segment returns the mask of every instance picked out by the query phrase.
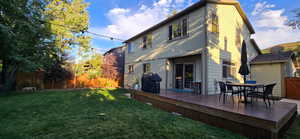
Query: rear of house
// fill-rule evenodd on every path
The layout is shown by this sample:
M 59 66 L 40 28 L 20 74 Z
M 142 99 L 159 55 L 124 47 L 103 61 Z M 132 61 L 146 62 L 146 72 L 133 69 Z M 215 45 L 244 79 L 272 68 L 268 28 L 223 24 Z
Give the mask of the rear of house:
M 176 88 L 177 89 L 192 89 L 192 82 L 201 82 L 202 86 L 202 92 L 210 94 L 216 92 L 216 81 L 223 80 L 238 81 L 242 81 L 242 77 L 238 73 L 238 69 L 240 65 L 241 42 L 245 41 L 247 45 L 248 55 L 249 62 L 261 52 L 254 41 L 250 38 L 254 31 L 245 14 L 242 10 L 238 2 L 234 0 L 202 0 L 171 17 L 133 37 L 126 41 L 127 44 L 125 54 L 125 68 L 124 81 L 125 87 L 131 87 L 135 84 L 140 84 L 143 73 L 151 72 L 158 73 L 162 79 L 161 86 L 162 89 Z

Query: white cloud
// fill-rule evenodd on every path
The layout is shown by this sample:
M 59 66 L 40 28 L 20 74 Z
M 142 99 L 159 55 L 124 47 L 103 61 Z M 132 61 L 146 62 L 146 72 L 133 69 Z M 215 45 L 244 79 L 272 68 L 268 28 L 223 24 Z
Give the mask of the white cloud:
M 107 17 L 111 23 L 111 24 L 108 25 L 104 27 L 91 27 L 89 31 L 94 32 L 101 34 L 105 34 L 111 36 L 112 36 L 123 39 L 127 39 L 137 34 L 154 25 L 167 18 L 173 10 L 177 10 L 178 11 L 182 9 L 191 4 L 191 0 L 186 1 L 182 0 L 159 0 L 153 2 L 152 5 L 148 5 L 148 6 L 142 4 L 136 9 L 138 10 L 120 8 L 116 8 L 112 9 L 107 13 Z
M 275 5 L 273 4 L 268 4 L 267 2 L 263 2 L 261 3 L 257 3 L 251 15 L 254 22 L 253 21 L 256 31 L 256 33 L 254 37 L 258 43 L 258 44 L 262 49 L 282 43 L 297 41 L 299 41 L 300 37 L 300 31 L 298 30 L 294 30 L 290 27 L 285 24 L 288 20 L 288 17 L 284 15 L 285 11 L 285 9 L 275 9 Z
M 156 2 L 155 1 L 153 5 L 156 6 L 166 6 L 170 4 L 171 2 L 172 4 L 172 0 L 160 0 Z
M 273 4 L 268 4 L 265 0 L 264 2 L 260 2 L 256 3 L 255 7 L 251 14 L 252 16 L 253 14 L 253 16 L 258 14 L 258 13 L 262 11 L 266 8 L 272 8 L 276 6 Z
M 175 3 L 182 3 L 186 0 L 175 0 Z
M 117 8 L 113 8 L 115 9 L 111 9 L 109 12 L 109 15 L 113 15 L 124 14 L 130 12 L 130 10 L 129 9 Z
M 268 10 L 261 12 L 261 13 L 257 18 L 256 22 L 256 26 L 260 27 L 264 27 L 281 28 L 285 28 L 286 26 L 285 24 L 288 19 L 287 17 L 283 15 L 283 14 L 285 10 L 284 9 L 280 9 L 278 10 Z

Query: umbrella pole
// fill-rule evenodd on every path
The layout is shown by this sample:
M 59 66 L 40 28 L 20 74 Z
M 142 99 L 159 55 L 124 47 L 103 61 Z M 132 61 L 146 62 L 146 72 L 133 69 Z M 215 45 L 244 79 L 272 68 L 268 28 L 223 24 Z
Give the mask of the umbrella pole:
M 243 77 L 244 80 L 244 83 L 246 83 L 246 75 L 244 75 L 244 79 Z

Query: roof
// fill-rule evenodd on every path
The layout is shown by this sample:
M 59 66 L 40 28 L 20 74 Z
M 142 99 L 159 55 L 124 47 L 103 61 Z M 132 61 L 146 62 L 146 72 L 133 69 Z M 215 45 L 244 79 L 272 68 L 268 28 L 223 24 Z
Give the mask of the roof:
M 104 56 L 114 51 L 114 50 L 123 48 L 125 46 L 120 46 L 118 47 L 112 48 L 104 53 L 103 56 Z
M 247 26 L 251 34 L 254 34 L 255 32 L 253 27 L 247 17 L 245 13 L 242 9 L 239 2 L 234 0 L 201 0 L 192 5 L 178 13 L 170 17 L 155 25 L 134 36 L 123 42 L 126 43 L 128 43 L 127 42 L 135 39 L 156 29 L 177 19 L 196 10 L 200 7 L 204 6 L 208 3 L 220 4 L 229 5 L 234 5 L 243 19 Z
M 263 54 L 259 55 L 254 58 L 251 62 L 251 64 L 255 64 L 270 63 L 279 63 L 286 62 L 291 59 L 292 59 L 292 58 L 294 54 L 292 51 L 289 51 L 285 52 L 273 53 Z

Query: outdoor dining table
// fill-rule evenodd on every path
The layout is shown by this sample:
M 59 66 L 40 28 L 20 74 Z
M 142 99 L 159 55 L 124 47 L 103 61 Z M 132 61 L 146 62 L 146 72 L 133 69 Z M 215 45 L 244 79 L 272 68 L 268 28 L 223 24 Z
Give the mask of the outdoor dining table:
M 263 86 L 263 84 L 252 84 L 238 83 L 226 83 L 226 85 L 228 85 L 236 87 L 243 88 L 243 91 L 244 101 L 243 101 L 246 105 L 248 103 L 247 98 L 247 93 L 246 88 L 257 88 L 259 86 Z

